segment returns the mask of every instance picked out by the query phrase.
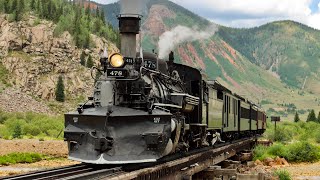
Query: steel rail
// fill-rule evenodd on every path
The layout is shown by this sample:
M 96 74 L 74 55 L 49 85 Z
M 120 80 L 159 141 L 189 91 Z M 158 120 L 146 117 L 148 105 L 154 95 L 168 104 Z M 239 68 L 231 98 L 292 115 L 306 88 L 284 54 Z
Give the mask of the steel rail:
M 219 144 L 213 147 L 209 147 L 192 151 L 184 154 L 175 154 L 164 158 L 155 163 L 150 163 L 129 165 L 125 165 L 121 167 L 107 166 L 109 165 L 100 166 L 88 164 L 82 164 L 46 170 L 19 175 L 0 178 L 0 180 L 4 179 L 9 180 L 35 180 L 62 179 L 67 180 L 102 179 L 116 180 L 129 179 L 140 179 L 147 180 L 164 178 L 177 179 L 185 178 L 184 175 L 189 177 L 198 172 L 202 171 L 211 165 L 216 164 L 233 156 L 238 152 L 252 147 L 252 144 L 256 141 L 256 137 L 251 138 L 241 139 L 236 141 Z

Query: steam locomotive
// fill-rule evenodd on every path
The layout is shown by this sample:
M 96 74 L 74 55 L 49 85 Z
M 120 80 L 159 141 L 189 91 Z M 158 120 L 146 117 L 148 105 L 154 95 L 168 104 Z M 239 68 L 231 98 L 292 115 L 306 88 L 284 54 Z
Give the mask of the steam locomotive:
M 121 36 L 121 53 L 115 53 L 101 59 L 101 77 L 96 80 L 93 96 L 85 103 L 78 107 L 77 111 L 65 114 L 65 124 L 64 137 L 68 144 L 70 159 L 82 162 L 97 164 L 120 164 L 154 162 L 167 155 L 179 152 L 213 145 L 218 142 L 222 142 L 263 133 L 266 127 L 266 116 L 263 110 L 253 103 L 227 89 L 216 81 L 208 81 L 203 73 L 195 68 L 174 62 L 174 54 L 170 52 L 168 60 L 159 59 L 155 53 L 136 52 L 136 35 L 139 34 L 141 17 L 137 15 L 127 14 L 118 16 Z

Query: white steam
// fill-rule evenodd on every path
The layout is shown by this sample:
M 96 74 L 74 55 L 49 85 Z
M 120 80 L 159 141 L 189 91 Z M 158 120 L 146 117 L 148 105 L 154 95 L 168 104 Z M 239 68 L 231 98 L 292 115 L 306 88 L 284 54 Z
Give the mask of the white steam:
M 173 29 L 162 34 L 159 38 L 158 46 L 159 50 L 159 58 L 166 58 L 170 52 L 174 50 L 178 45 L 187 42 L 191 42 L 197 40 L 206 39 L 212 37 L 218 29 L 217 25 L 212 25 L 208 28 L 205 30 L 201 31 L 197 28 L 191 28 L 179 25 L 174 28 Z
M 123 14 L 142 15 L 146 8 L 146 6 L 147 0 L 120 0 L 120 6 L 121 8 L 120 13 Z

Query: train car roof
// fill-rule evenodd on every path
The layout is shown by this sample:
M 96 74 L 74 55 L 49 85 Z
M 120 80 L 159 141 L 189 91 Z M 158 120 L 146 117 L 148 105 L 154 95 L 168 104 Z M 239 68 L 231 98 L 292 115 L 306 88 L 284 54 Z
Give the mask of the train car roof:
M 244 101 L 245 101 L 247 100 L 243 97 L 235 93 L 234 92 L 234 96 Z
M 231 90 L 230 90 L 219 83 L 219 82 L 215 80 L 213 81 L 207 81 L 208 85 L 218 90 L 227 92 L 231 94 L 232 94 Z

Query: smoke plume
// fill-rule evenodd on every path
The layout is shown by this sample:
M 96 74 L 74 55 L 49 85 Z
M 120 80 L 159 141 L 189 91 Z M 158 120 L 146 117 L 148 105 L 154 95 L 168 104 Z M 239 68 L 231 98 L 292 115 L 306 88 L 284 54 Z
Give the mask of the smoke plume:
M 144 14 L 146 7 L 147 0 L 120 0 L 120 5 L 121 9 L 120 13 L 123 14 L 136 14 L 140 15 Z
M 191 42 L 197 40 L 206 39 L 210 37 L 215 34 L 215 33 L 218 29 L 217 25 L 213 24 L 205 30 L 203 31 L 198 30 L 198 28 L 191 28 L 179 25 L 171 30 L 164 33 L 159 37 L 158 47 L 159 51 L 159 58 L 165 58 L 168 56 L 169 52 L 174 50 L 178 45 L 187 42 Z

